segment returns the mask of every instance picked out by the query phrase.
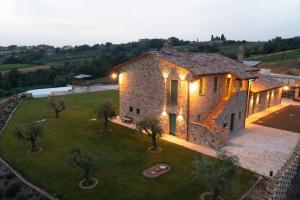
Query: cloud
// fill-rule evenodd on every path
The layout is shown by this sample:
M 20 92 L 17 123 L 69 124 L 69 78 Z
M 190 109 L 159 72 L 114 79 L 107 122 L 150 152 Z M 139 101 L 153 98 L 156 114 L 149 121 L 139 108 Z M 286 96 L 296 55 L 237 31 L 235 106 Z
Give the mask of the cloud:
M 291 37 L 300 33 L 298 22 L 300 18 L 300 1 L 296 0 L 283 1 L 279 0 L 168 0 L 109 0 L 13 0 L 0 0 L 1 9 L 0 16 L 0 45 L 8 45 L 14 43 L 27 45 L 45 43 L 61 46 L 67 44 L 91 44 L 109 41 L 116 43 L 131 41 L 143 38 L 164 38 L 172 36 L 190 40 L 208 40 L 211 34 L 219 34 L 224 33 L 229 39 L 265 40 L 276 36 Z

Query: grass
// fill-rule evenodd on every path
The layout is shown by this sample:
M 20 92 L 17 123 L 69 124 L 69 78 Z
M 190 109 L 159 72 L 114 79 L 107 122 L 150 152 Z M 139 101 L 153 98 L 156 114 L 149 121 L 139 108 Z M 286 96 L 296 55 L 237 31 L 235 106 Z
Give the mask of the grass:
M 259 60 L 265 62 L 279 61 L 286 60 L 300 59 L 300 49 L 294 49 L 296 50 L 291 50 L 279 52 L 270 54 L 262 55 L 251 56 L 246 60 Z
M 160 140 L 159 144 L 164 150 L 159 154 L 151 154 L 146 150 L 151 143 L 150 139 L 146 136 L 138 133 L 134 130 L 110 123 L 112 134 L 99 134 L 99 123 L 88 120 L 94 117 L 94 110 L 99 102 L 106 98 L 112 98 L 117 106 L 118 102 L 118 95 L 116 91 L 101 92 L 69 95 L 64 97 L 67 103 L 67 108 L 60 116 L 60 120 L 55 120 L 53 113 L 46 107 L 47 99 L 36 99 L 24 100 L 12 118 L 0 139 L 0 155 L 6 160 L 19 172 L 35 184 L 62 199 L 80 200 L 105 199 L 115 200 L 126 199 L 199 199 L 199 194 L 209 190 L 206 180 L 194 181 L 192 173 L 192 163 L 197 153 L 177 145 Z M 94 150 L 105 151 L 108 155 L 101 168 L 93 172 L 93 177 L 97 177 L 100 181 L 98 186 L 91 190 L 80 190 L 77 183 L 81 180 L 80 170 L 67 164 L 67 151 L 75 145 L 89 151 Z M 13 137 L 12 133 L 15 127 L 44 118 L 48 120 L 42 123 L 45 135 L 38 141 L 38 145 L 44 149 L 41 153 L 30 155 L 26 153 L 30 144 L 22 144 Z M 239 182 L 232 191 L 227 191 L 222 195 L 227 199 L 238 199 L 249 187 L 255 179 L 252 173 L 239 168 Z M 165 162 L 172 166 L 172 170 L 163 176 L 153 179 L 145 178 L 142 174 L 143 170 L 159 162 Z
M 18 64 L 0 64 L 0 71 L 9 70 L 22 68 L 31 67 L 34 65 L 28 64 L 16 63 Z

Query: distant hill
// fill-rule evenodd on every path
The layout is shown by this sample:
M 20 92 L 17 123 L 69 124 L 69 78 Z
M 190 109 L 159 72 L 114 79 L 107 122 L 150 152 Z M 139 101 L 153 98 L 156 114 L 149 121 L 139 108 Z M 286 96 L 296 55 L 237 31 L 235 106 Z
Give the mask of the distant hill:
M 299 75 L 300 73 L 300 49 L 294 49 L 296 50 L 291 50 L 278 52 L 269 54 L 251 56 L 245 60 L 255 60 L 262 61 L 262 63 L 257 67 L 261 68 L 264 68 L 271 69 L 272 72 L 276 73 L 280 73 L 294 75 Z

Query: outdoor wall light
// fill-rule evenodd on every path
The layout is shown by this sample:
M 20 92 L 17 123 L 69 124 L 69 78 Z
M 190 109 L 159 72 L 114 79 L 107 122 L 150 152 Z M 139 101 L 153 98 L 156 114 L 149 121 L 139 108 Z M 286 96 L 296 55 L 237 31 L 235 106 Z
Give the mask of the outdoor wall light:
M 118 74 L 116 73 L 112 73 L 111 76 L 112 79 L 116 79 L 118 76 Z
M 197 87 L 197 83 L 195 80 L 193 83 L 192 81 L 189 85 L 190 92 L 192 92 L 192 93 L 196 91 Z
M 284 91 L 288 91 L 290 89 L 289 86 L 284 86 L 283 89 Z

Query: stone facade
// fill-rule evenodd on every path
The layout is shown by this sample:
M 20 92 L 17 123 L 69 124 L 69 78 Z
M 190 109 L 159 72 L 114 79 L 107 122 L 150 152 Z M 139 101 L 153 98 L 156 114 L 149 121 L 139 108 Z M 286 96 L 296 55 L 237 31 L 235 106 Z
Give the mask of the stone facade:
M 277 105 L 281 103 L 282 92 L 282 88 L 277 88 L 273 89 L 256 93 L 251 93 L 249 97 L 248 114 L 248 116 L 255 113 L 260 112 L 270 107 Z
M 244 127 L 246 106 L 247 100 L 248 81 L 244 80 L 239 80 L 236 76 L 229 74 L 202 76 L 195 76 L 185 69 L 165 60 L 155 58 L 154 56 L 146 56 L 126 65 L 121 68 L 119 78 L 120 106 L 120 117 L 131 117 L 135 123 L 141 120 L 145 117 L 152 117 L 159 118 L 164 133 L 168 134 L 170 132 L 169 128 L 170 114 L 176 114 L 176 131 L 175 136 L 183 138 L 195 143 L 208 145 L 222 139 L 219 132 L 214 132 L 211 127 L 202 124 L 212 113 L 216 112 L 217 107 L 219 110 L 215 120 L 216 125 L 221 127 L 232 124 L 231 119 L 233 112 L 236 117 L 234 119 L 234 128 L 232 131 L 239 130 Z M 171 101 L 171 80 L 178 80 L 177 99 L 175 103 Z M 202 78 L 203 88 L 203 92 L 200 93 L 200 78 Z M 226 102 L 219 106 L 222 101 Z

